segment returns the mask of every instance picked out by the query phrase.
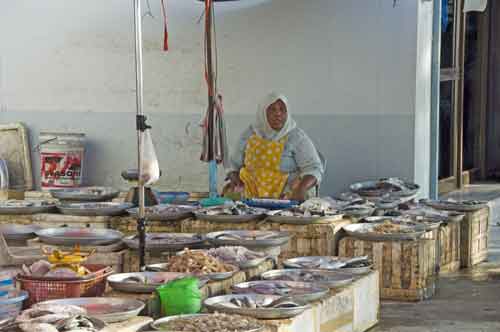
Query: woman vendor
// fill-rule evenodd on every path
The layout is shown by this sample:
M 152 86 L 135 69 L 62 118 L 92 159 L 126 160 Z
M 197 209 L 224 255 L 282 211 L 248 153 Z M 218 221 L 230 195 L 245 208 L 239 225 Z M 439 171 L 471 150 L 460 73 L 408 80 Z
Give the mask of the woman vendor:
M 227 178 L 230 182 L 225 187 L 225 192 L 241 192 L 245 198 L 284 198 L 296 200 L 304 200 L 313 195 L 313 188 L 321 182 L 325 170 L 317 150 L 311 140 L 304 131 L 297 127 L 296 123 L 289 113 L 288 99 L 282 95 L 271 93 L 259 107 L 255 121 L 241 136 L 236 149 L 231 157 L 232 168 Z

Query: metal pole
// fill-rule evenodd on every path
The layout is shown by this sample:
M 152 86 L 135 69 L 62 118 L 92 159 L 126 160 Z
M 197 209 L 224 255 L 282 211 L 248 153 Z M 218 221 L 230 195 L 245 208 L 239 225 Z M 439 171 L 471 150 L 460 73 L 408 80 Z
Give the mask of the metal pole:
M 217 165 L 215 159 L 213 148 L 214 134 L 213 122 L 214 118 L 214 97 L 215 92 L 213 72 L 212 53 L 212 14 L 213 4 L 211 0 L 208 1 L 209 5 L 207 9 L 206 16 L 207 23 L 205 28 L 206 32 L 206 45 L 207 63 L 208 97 L 208 117 L 209 125 L 208 129 L 209 145 L 209 150 L 208 154 L 210 159 L 209 164 L 209 190 L 211 199 L 217 197 Z
M 431 84 L 431 150 L 430 181 L 430 199 L 438 199 L 439 155 L 439 121 L 440 99 L 440 70 L 441 30 L 442 0 L 434 0 L 433 13 L 433 30 L 432 51 Z
M 139 250 L 140 268 L 143 269 L 145 265 L 145 227 L 146 223 L 145 216 L 145 194 L 142 170 L 143 170 L 143 157 L 142 159 L 143 145 L 144 127 L 140 124 L 144 124 L 143 109 L 143 83 L 142 60 L 142 23 L 141 0 L 134 0 L 134 14 L 135 36 L 135 54 L 136 76 L 136 99 L 137 117 L 136 121 L 137 131 L 138 159 L 138 177 L 139 211 L 137 223 L 137 230 L 139 237 Z

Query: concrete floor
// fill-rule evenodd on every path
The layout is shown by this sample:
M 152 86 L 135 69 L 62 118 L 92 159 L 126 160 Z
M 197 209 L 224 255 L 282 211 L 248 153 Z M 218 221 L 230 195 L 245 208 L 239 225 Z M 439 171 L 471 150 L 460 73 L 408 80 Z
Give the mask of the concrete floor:
M 465 270 L 444 276 L 440 276 L 437 287 L 437 294 L 430 300 L 417 303 L 382 302 L 380 324 L 369 332 L 500 332 L 500 226 L 498 226 L 500 211 L 500 185 L 486 187 L 480 186 L 468 188 L 460 193 L 454 193 L 450 197 L 467 197 L 467 199 L 484 199 L 489 200 L 494 216 L 491 224 L 488 262 L 483 263 L 469 270 Z

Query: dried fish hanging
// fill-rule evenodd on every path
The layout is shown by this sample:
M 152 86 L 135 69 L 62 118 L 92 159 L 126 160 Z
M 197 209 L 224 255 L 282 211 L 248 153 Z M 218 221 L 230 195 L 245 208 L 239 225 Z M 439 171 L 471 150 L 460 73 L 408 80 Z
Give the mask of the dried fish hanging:
M 209 163 L 209 184 L 210 198 L 213 199 L 217 197 L 217 164 L 222 163 L 226 168 L 228 161 L 228 149 L 222 102 L 222 96 L 217 93 L 217 49 L 215 31 L 215 13 L 212 0 L 205 0 L 205 41 L 204 45 L 205 59 L 205 74 L 208 90 L 208 106 L 205 118 L 203 122 L 203 145 L 202 149 L 201 160 Z M 212 52 L 215 48 L 215 60 Z M 215 72 L 214 69 L 214 59 L 215 61 Z

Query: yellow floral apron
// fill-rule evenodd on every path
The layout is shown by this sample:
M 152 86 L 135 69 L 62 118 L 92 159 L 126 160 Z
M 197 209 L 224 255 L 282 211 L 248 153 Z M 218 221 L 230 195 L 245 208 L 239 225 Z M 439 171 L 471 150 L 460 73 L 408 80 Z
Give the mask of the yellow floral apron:
M 248 140 L 245 152 L 244 166 L 240 171 L 240 178 L 245 185 L 244 194 L 246 198 L 280 198 L 288 179 L 288 174 L 280 171 L 281 158 L 287 138 L 286 136 L 278 141 L 269 141 L 259 137 L 255 133 Z

